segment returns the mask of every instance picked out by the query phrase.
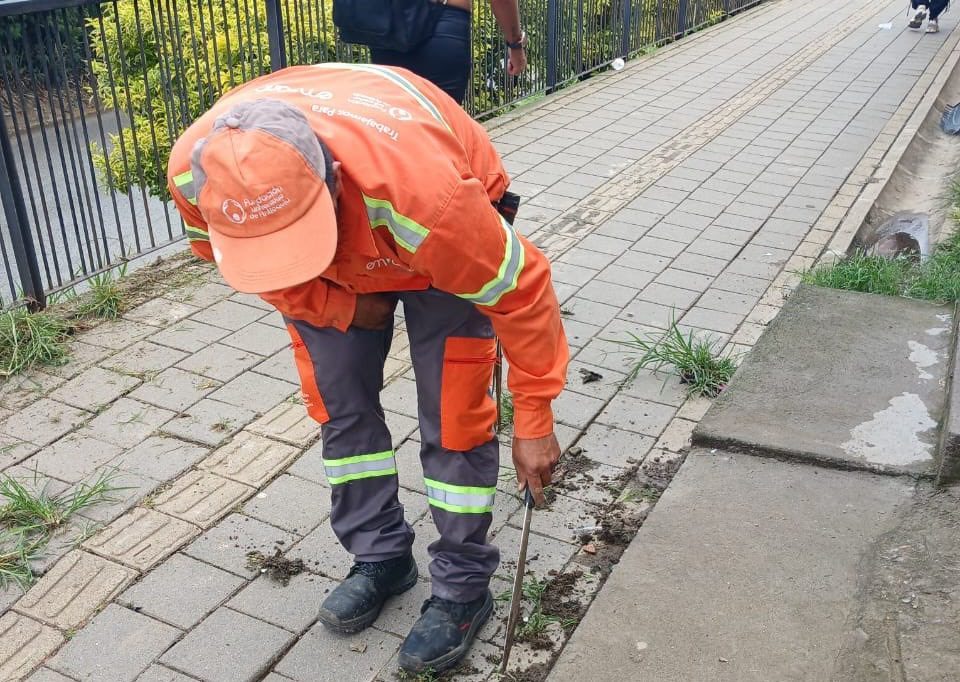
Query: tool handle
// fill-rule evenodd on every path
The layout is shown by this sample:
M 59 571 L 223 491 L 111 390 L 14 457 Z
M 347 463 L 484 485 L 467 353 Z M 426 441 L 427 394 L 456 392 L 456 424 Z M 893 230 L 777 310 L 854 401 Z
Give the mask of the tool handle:
M 524 503 L 527 508 L 533 509 L 535 506 L 535 500 L 532 494 L 528 485 L 524 490 Z

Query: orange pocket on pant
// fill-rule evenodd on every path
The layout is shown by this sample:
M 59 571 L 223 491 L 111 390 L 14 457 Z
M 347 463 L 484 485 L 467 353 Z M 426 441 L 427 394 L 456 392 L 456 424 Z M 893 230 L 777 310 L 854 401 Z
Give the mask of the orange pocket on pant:
M 292 324 L 288 324 L 287 328 L 292 340 L 292 347 L 297 370 L 301 383 L 302 395 L 308 414 L 319 423 L 323 424 L 329 421 L 329 416 L 317 385 L 315 370 L 311 356 L 296 327 Z
M 466 451 L 489 441 L 493 436 L 493 428 L 497 410 L 495 401 L 489 394 L 495 363 L 495 340 L 483 338 L 449 337 L 445 343 L 442 373 L 440 416 L 441 426 L 441 445 L 448 450 Z

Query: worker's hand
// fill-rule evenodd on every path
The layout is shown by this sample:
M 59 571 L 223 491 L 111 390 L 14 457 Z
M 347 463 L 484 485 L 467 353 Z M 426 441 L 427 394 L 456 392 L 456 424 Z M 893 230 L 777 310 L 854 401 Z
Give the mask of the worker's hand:
M 525 49 L 520 48 L 514 49 L 509 47 L 508 52 L 508 62 L 507 66 L 508 74 L 515 77 L 520 75 L 525 69 L 527 65 L 527 55 Z
M 514 438 L 512 454 L 514 465 L 517 472 L 518 488 L 521 491 L 528 486 L 538 506 L 545 505 L 543 488 L 551 483 L 553 470 L 560 457 L 560 449 L 555 433 L 548 436 L 536 439 L 528 439 Z
M 368 330 L 382 330 L 388 327 L 393 318 L 398 298 L 383 294 L 361 294 L 356 297 L 356 304 L 355 311 L 351 326 Z

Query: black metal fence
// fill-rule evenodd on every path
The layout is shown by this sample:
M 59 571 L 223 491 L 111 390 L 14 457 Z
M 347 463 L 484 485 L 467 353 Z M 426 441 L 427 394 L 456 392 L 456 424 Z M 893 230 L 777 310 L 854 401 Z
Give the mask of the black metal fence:
M 332 19 L 332 0 L 8 0 L 0 3 L 0 254 L 3 263 L 0 308 L 22 298 L 41 306 L 49 293 L 62 290 L 105 270 L 168 248 L 184 235 L 165 188 L 164 172 L 169 151 L 178 134 L 229 88 L 280 66 L 328 61 L 365 61 L 366 50 L 338 42 Z M 502 38 L 487 2 L 475 0 L 473 19 L 474 74 L 466 106 L 477 117 L 488 117 L 531 97 L 540 96 L 621 58 L 681 36 L 762 0 L 520 0 L 523 24 L 530 36 L 529 69 L 516 80 L 506 73 Z

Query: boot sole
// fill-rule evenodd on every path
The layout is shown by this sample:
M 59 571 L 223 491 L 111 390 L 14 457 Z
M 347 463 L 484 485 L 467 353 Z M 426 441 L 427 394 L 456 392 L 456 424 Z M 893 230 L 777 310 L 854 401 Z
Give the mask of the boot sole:
M 328 611 L 321 606 L 317 619 L 328 629 L 339 634 L 355 634 L 371 626 L 378 618 L 387 600 L 391 597 L 399 596 L 416 585 L 418 577 L 418 567 L 414 560 L 411 570 L 400 585 L 390 592 L 386 598 L 368 611 L 351 619 L 345 621 L 338 618 L 332 612 Z
M 434 673 L 441 673 L 458 665 L 467 654 L 480 628 L 486 623 L 493 611 L 493 602 L 492 595 L 488 592 L 483 606 L 478 613 L 461 645 L 444 655 L 429 661 L 423 661 L 405 654 L 401 651 L 398 656 L 398 666 L 407 673 L 419 674 L 428 670 Z

